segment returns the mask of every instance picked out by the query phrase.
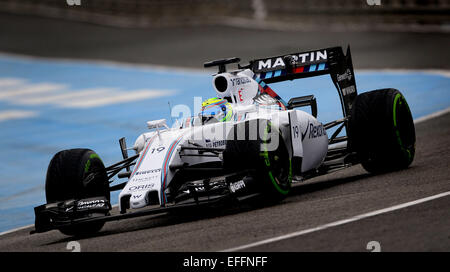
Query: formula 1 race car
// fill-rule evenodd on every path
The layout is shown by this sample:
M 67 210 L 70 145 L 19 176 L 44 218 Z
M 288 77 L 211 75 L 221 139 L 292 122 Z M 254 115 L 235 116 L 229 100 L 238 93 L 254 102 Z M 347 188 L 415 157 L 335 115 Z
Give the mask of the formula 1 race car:
M 48 168 L 45 187 L 47 204 L 35 207 L 35 232 L 43 232 L 56 229 L 67 235 L 78 235 L 95 233 L 101 229 L 105 222 L 192 207 L 221 205 L 256 197 L 269 201 L 279 201 L 289 194 L 292 183 L 328 173 L 361 163 L 364 168 L 372 173 L 376 173 L 406 168 L 412 163 L 415 151 L 415 130 L 411 112 L 403 95 L 396 89 L 381 89 L 358 94 L 355 81 L 350 49 L 345 54 L 340 46 L 324 49 L 253 60 L 233 71 L 227 71 L 226 65 L 240 62 L 239 58 L 223 59 L 205 63 L 205 67 L 218 67 L 218 73 L 212 76 L 216 97 L 203 101 L 199 115 L 177 120 L 170 129 L 164 119 L 146 122 L 150 131 L 139 136 L 132 147 L 128 149 L 124 138 L 119 139 L 123 160 L 107 167 L 96 153 L 88 149 L 71 149 L 58 152 L 51 160 Z M 316 100 L 313 95 L 294 97 L 286 103 L 267 84 L 329 74 L 338 92 L 342 106 L 343 118 L 324 124 L 318 121 Z M 120 214 L 111 215 L 110 191 L 121 190 L 118 200 Z M 110 185 L 114 176 L 127 181 L 117 185 Z M 310 113 L 298 109 L 303 107 L 308 107 Z M 134 150 L 136 154 L 129 156 L 128 150 Z

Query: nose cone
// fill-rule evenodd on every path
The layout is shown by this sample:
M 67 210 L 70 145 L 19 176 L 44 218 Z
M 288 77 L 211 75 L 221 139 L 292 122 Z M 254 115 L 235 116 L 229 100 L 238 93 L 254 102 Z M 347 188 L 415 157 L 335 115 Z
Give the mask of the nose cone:
M 141 156 L 137 159 L 135 168 L 129 180 L 119 196 L 119 202 L 122 206 L 122 198 L 129 197 L 129 207 L 133 209 L 145 207 L 151 203 L 158 203 L 163 207 L 166 201 L 164 193 L 173 176 L 173 171 L 171 171 L 169 166 L 175 159 L 177 163 L 180 159 L 177 153 L 176 148 L 181 141 L 183 133 L 177 130 L 174 131 L 163 131 L 159 134 L 155 134 L 145 143 L 145 147 L 141 152 Z M 156 194 L 153 192 L 157 192 L 158 199 L 156 199 Z
M 130 207 L 134 209 L 141 208 L 147 205 L 148 201 L 147 198 L 147 193 L 145 192 L 136 192 L 132 194 L 130 198 Z

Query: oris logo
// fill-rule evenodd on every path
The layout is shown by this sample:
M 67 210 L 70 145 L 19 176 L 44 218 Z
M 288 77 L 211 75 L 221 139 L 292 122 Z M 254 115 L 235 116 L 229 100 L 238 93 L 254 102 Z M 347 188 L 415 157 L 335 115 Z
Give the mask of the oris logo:
M 154 186 L 154 184 L 146 184 L 146 185 L 130 186 L 129 190 L 127 191 L 134 191 L 145 190 L 152 189 Z

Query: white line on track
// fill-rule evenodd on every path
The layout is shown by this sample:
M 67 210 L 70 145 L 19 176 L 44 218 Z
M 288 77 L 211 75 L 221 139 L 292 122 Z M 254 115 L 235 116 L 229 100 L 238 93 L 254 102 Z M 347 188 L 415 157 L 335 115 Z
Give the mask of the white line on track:
M 15 100 L 21 97 L 25 97 L 27 95 L 32 95 L 58 91 L 66 88 L 66 85 L 61 84 L 45 83 L 39 83 L 39 84 L 19 86 L 14 86 L 14 88 L 3 90 L 0 91 L 0 99 L 4 100 L 7 99 Z
M 445 109 L 428 115 L 415 119 L 414 122 L 416 124 L 432 119 L 446 114 L 449 113 L 450 113 L 450 107 L 449 107 Z
M 240 246 L 224 250 L 222 252 L 230 252 L 242 250 L 251 248 L 287 239 L 319 231 L 353 222 L 386 213 L 405 208 L 440 198 L 445 197 L 450 195 L 450 190 L 439 194 L 419 199 L 401 204 L 378 210 L 358 215 L 345 219 L 337 221 L 322 225 L 312 228 L 294 232 L 287 234 L 263 240 L 245 245 Z
M 73 101 L 77 99 L 84 101 L 88 101 L 88 99 L 102 98 L 106 96 L 113 91 L 111 88 L 94 88 L 90 89 L 86 89 L 78 90 L 70 92 L 62 92 L 52 93 L 49 95 L 43 95 L 27 96 L 21 97 L 14 99 L 14 104 L 27 105 L 37 105 L 53 103 L 58 105 L 66 101 Z
M 30 224 L 32 225 L 29 225 L 13 229 L 6 231 L 0 233 L 0 237 L 1 236 L 11 233 L 22 230 L 33 227 L 34 225 L 35 224 Z
M 137 90 L 129 91 L 125 93 L 110 93 L 109 96 L 87 100 L 63 101 L 62 105 L 66 107 L 79 108 L 86 108 L 97 107 L 112 104 L 128 102 L 143 99 L 155 98 L 170 95 L 175 91 L 167 90 L 143 89 L 141 90 Z
M 0 122 L 8 120 L 18 119 L 27 118 L 33 117 L 38 115 L 38 113 L 33 111 L 15 110 L 7 110 L 5 111 L 0 111 Z
M 7 87 L 20 85 L 25 83 L 25 80 L 21 79 L 13 78 L 1 78 L 0 81 L 0 87 L 2 88 Z

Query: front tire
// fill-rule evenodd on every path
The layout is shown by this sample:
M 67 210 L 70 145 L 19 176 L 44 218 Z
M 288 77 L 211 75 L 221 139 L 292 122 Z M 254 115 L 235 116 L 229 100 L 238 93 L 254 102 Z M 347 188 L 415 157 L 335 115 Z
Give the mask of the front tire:
M 359 94 L 354 101 L 349 122 L 349 145 L 352 151 L 355 151 L 364 168 L 371 173 L 376 173 L 397 170 L 406 168 L 412 163 L 415 153 L 415 129 L 412 116 L 408 105 L 404 96 L 397 89 L 381 89 Z
M 61 151 L 54 155 L 48 167 L 45 187 L 47 203 L 58 202 L 73 199 L 81 199 L 85 198 L 103 196 L 110 200 L 109 184 L 106 171 L 103 163 L 99 156 L 94 151 L 87 149 L 71 149 Z M 72 236 L 88 235 L 99 231 L 103 226 L 104 222 L 95 222 L 93 223 L 79 224 L 75 226 L 60 228 L 59 230 L 64 234 Z
M 292 179 L 292 166 L 288 151 L 280 131 L 277 130 L 272 133 L 273 127 L 270 122 L 256 120 L 253 120 L 242 123 L 236 124 L 233 130 L 234 134 L 228 136 L 226 147 L 223 155 L 224 165 L 224 169 L 243 170 L 247 169 L 254 170 L 254 179 L 259 181 L 259 189 L 263 194 L 267 200 L 275 201 L 279 201 L 286 197 L 290 191 Z M 264 131 L 264 135 L 259 135 L 258 139 L 254 140 L 250 140 L 249 133 L 250 129 L 258 129 L 258 131 Z M 241 131 L 245 128 L 245 138 L 239 140 L 237 131 Z M 259 130 L 260 125 L 265 125 L 265 129 Z M 268 135 L 277 138 L 269 139 Z M 277 144 L 272 147 L 275 142 Z

